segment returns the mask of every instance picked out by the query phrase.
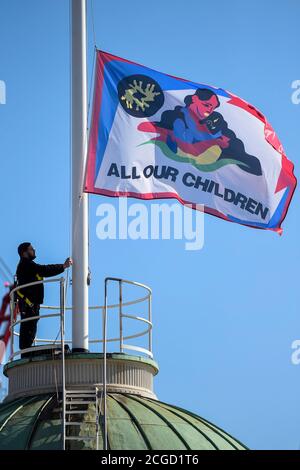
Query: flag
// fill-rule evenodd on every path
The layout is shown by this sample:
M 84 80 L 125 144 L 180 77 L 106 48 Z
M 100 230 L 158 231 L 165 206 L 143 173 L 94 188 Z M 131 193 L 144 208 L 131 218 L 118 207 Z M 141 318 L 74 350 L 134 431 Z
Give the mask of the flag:
M 183 204 L 189 204 L 195 208 L 202 204 L 205 212 L 229 221 L 257 228 L 282 232 L 281 225 L 285 217 L 296 186 L 296 179 L 293 173 L 293 165 L 287 158 L 279 139 L 263 114 L 250 104 L 224 89 L 197 83 L 174 77 L 102 51 L 97 51 L 95 73 L 93 106 L 89 138 L 85 184 L 85 192 L 117 197 L 125 196 L 143 199 L 156 199 L 175 198 Z
M 11 336 L 10 325 L 10 311 L 9 307 L 10 303 L 10 292 L 4 295 L 0 308 L 0 328 L 1 332 L 0 337 L 0 364 L 2 364 L 2 361 L 5 355 L 6 349 Z M 14 314 L 14 320 L 16 317 L 16 308 Z M 9 286 L 11 290 L 14 286 Z M 5 326 L 2 329 L 2 323 Z

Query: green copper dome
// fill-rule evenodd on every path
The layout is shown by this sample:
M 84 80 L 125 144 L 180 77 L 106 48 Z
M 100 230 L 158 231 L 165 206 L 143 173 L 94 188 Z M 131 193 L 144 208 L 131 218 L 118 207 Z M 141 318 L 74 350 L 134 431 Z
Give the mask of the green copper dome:
M 199 416 L 180 408 L 152 399 L 129 394 L 117 393 L 108 393 L 107 402 L 108 445 L 110 450 L 136 450 L 140 449 L 157 450 L 244 450 L 245 446 L 222 430 Z M 16 399 L 0 405 L 0 450 L 17 449 L 53 450 L 62 448 L 61 404 L 57 400 L 56 393 Z M 71 420 L 68 427 L 67 437 L 74 436 L 74 440 L 67 440 L 67 449 L 96 449 L 96 441 L 92 438 L 95 434 L 95 404 L 79 405 L 83 411 L 79 419 L 80 425 L 72 425 Z M 101 428 L 99 434 L 98 448 L 103 449 Z M 86 437 L 92 437 L 89 441 Z

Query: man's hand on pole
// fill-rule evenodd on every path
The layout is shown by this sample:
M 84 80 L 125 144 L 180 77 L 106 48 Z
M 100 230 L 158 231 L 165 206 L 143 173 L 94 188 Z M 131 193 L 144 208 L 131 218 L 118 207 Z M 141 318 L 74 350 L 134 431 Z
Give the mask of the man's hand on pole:
M 64 269 L 69 268 L 73 263 L 73 262 L 72 258 L 68 257 L 65 261 L 63 265 Z

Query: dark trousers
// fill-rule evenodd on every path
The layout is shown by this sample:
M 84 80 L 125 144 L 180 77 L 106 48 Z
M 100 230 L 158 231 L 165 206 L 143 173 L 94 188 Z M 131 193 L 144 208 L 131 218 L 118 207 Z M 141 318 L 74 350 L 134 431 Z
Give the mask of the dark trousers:
M 33 320 L 22 323 L 21 322 L 20 329 L 19 346 L 20 350 L 25 349 L 31 347 L 34 341 L 36 334 L 37 330 L 37 326 L 38 318 Z M 22 302 L 20 306 L 21 318 L 22 320 L 28 318 L 40 315 L 39 314 L 40 306 L 36 304 L 31 307 L 25 303 Z M 31 354 L 27 352 L 22 354 L 21 357 L 25 357 Z

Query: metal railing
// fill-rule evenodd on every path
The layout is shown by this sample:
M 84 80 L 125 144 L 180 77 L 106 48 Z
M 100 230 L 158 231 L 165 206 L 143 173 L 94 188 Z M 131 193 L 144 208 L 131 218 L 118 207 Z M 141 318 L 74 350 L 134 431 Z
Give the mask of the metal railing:
M 104 450 L 107 450 L 107 403 L 106 399 L 107 393 L 106 394 L 107 382 L 107 351 L 106 347 L 109 340 L 107 338 L 107 316 L 108 302 L 107 304 L 108 296 L 108 282 L 117 282 L 119 285 L 119 304 L 116 305 L 119 307 L 119 322 L 120 334 L 119 338 L 120 352 L 123 352 L 124 349 L 128 349 L 145 353 L 153 359 L 152 346 L 152 312 L 151 308 L 152 290 L 147 286 L 140 283 L 119 278 L 107 277 L 105 280 L 105 302 L 103 316 L 103 337 L 102 341 L 103 345 L 103 406 L 104 410 L 103 414 L 104 440 Z M 124 314 L 123 311 L 124 304 L 123 303 L 123 284 L 125 284 L 137 286 L 147 290 L 147 295 L 142 299 L 148 301 L 148 319 L 132 315 Z M 137 334 L 123 337 L 123 318 L 135 319 L 148 324 L 147 330 Z M 124 340 L 139 337 L 144 335 L 148 333 L 148 350 L 137 346 L 128 345 L 124 344 Z M 127 305 L 133 304 L 132 302 L 128 302 Z
M 143 288 L 147 291 L 147 295 L 141 297 L 134 300 L 123 302 L 123 290 L 119 296 L 119 301 L 121 298 L 121 302 L 114 304 L 98 305 L 89 307 L 90 314 L 99 312 L 102 317 L 102 325 L 104 325 L 104 318 L 107 313 L 115 309 L 119 309 L 119 336 L 106 338 L 106 343 L 119 343 L 119 352 L 124 352 L 124 350 L 128 350 L 140 352 L 146 354 L 148 357 L 153 358 L 152 345 L 152 314 L 151 310 L 152 304 L 152 290 L 147 286 L 137 282 L 116 278 L 108 278 L 104 282 L 114 281 L 123 284 L 128 284 Z M 146 324 L 146 328 L 134 334 L 123 336 L 124 328 L 123 319 L 128 318 Z M 147 318 L 135 315 L 124 314 L 124 308 L 134 305 L 141 304 L 146 301 L 147 314 Z M 143 348 L 129 344 L 123 342 L 145 336 L 148 336 L 148 348 Z M 40 338 L 36 337 L 35 342 L 37 344 L 52 343 L 53 345 L 61 343 L 59 339 Z M 102 333 L 102 337 L 95 339 L 89 339 L 89 345 L 103 345 L 104 339 Z M 53 306 L 41 305 L 41 310 L 57 311 L 61 310 L 59 306 Z M 45 318 L 58 316 L 59 314 L 49 314 L 40 316 L 39 318 Z M 66 314 L 72 311 L 72 307 L 67 307 L 66 305 L 65 310 Z M 65 344 L 72 345 L 72 339 L 65 339 Z M 20 350 L 14 354 L 14 356 L 20 354 Z M 19 336 L 19 333 L 14 332 L 14 336 Z M 37 350 L 37 346 L 35 346 L 33 350 Z
M 36 281 L 15 287 L 10 293 L 10 320 L 11 342 L 11 353 L 9 358 L 9 362 L 19 355 L 45 349 L 43 346 L 34 346 L 24 349 L 15 351 L 14 341 L 15 337 L 19 337 L 21 334 L 15 331 L 16 326 L 20 325 L 33 320 L 39 320 L 42 318 L 59 318 L 60 332 L 60 340 L 43 340 L 35 339 L 35 343 L 40 342 L 56 344 L 60 343 L 62 348 L 64 348 L 64 329 L 65 307 L 65 279 L 63 278 L 58 278 Z M 47 283 L 60 283 L 60 306 L 55 308 L 59 313 L 46 314 L 42 316 L 39 315 L 21 319 L 16 316 L 14 319 L 15 300 L 17 296 L 17 292 L 29 287 Z
M 10 294 L 11 323 L 10 325 L 11 333 L 11 353 L 9 361 L 13 361 L 16 356 L 40 350 L 45 350 L 45 346 L 38 346 L 38 344 L 48 343 L 47 347 L 49 350 L 49 343 L 55 345 L 60 344 L 61 348 L 62 366 L 62 397 L 63 417 L 62 421 L 63 431 L 63 448 L 65 448 L 66 434 L 66 421 L 65 412 L 66 394 L 65 371 L 65 344 L 72 344 L 72 340 L 65 340 L 65 312 L 73 309 L 65 306 L 65 278 L 56 278 L 38 281 L 15 287 Z M 148 357 L 153 358 L 152 345 L 152 290 L 147 286 L 137 282 L 119 278 L 111 277 L 107 277 L 105 280 L 104 292 L 105 302 L 103 306 L 93 306 L 88 309 L 92 311 L 100 311 L 102 315 L 102 338 L 89 340 L 89 344 L 102 344 L 103 360 L 103 378 L 102 382 L 103 414 L 103 424 L 104 450 L 107 450 L 107 405 L 106 401 L 107 391 L 107 343 L 114 342 L 119 342 L 119 350 L 122 354 L 126 350 L 135 351 L 146 354 Z M 43 315 L 20 319 L 14 316 L 15 302 L 15 297 L 18 291 L 28 287 L 46 283 L 60 283 L 60 306 L 41 306 L 42 309 L 55 310 L 57 313 L 50 313 Z M 47 318 L 59 318 L 60 339 L 35 339 L 35 345 L 25 349 L 15 351 L 14 344 L 14 338 L 20 336 L 15 327 L 29 321 Z M 118 308 L 119 328 L 119 337 L 108 338 L 107 333 L 107 325 L 108 311 Z M 124 284 L 141 288 L 148 292 L 144 296 L 134 300 L 123 302 L 123 288 Z M 147 325 L 146 329 L 130 335 L 124 335 L 124 318 L 138 321 Z M 124 307 L 140 304 L 144 302 L 147 302 L 147 318 L 140 316 L 124 313 Z M 119 303 L 108 305 L 108 286 L 109 282 L 114 282 L 118 283 L 119 291 Z M 127 343 L 127 341 L 148 335 L 148 348 L 145 348 Z
M 15 287 L 10 293 L 10 310 L 11 316 L 10 320 L 11 340 L 11 354 L 9 360 L 12 361 L 14 357 L 20 354 L 28 353 L 43 349 L 46 349 L 41 346 L 34 346 L 14 352 L 14 337 L 20 335 L 15 333 L 15 327 L 29 321 L 36 320 L 40 320 L 40 315 L 18 320 L 18 316 L 14 317 L 15 305 L 15 297 L 18 295 L 17 292 L 32 286 L 47 283 L 59 283 L 60 293 L 60 302 L 59 313 L 43 315 L 43 318 L 59 317 L 60 333 L 61 357 L 62 363 L 62 378 L 61 376 L 62 384 L 62 426 L 63 448 L 65 448 L 65 389 L 66 389 L 65 382 L 65 342 L 64 338 L 65 332 L 65 278 L 58 278 L 36 281 Z

